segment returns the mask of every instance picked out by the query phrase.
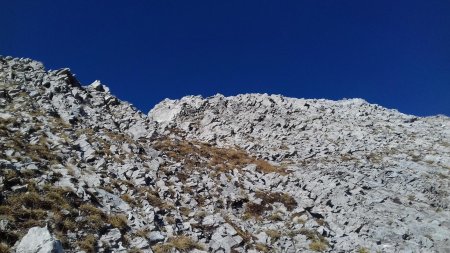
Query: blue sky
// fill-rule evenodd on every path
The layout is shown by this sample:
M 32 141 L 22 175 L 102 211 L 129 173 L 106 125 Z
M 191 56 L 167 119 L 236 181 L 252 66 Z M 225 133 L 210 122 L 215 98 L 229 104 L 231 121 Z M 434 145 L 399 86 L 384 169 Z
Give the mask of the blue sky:
M 339 99 L 356 97 L 407 113 L 419 115 L 450 114 L 450 1 L 385 0 L 369 1 L 353 0 L 239 1 L 179 1 L 171 0 L 149 1 L 42 1 L 2 0 L 0 11 L 1 30 L 0 35 L 0 54 L 32 58 L 42 61 L 50 70 L 69 66 L 84 85 L 98 79 L 108 85 L 114 94 L 146 112 L 164 98 L 179 98 L 185 95 L 198 95 L 208 96 L 218 93 L 229 95 L 252 92 L 282 94 L 290 97 Z

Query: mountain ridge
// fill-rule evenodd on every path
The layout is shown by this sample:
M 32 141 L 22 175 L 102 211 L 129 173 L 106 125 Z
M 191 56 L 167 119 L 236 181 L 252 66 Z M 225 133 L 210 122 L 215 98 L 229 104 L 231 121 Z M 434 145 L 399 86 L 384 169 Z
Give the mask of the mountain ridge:
M 445 252 L 450 249 L 449 232 L 450 120 L 447 116 L 417 117 L 355 99 L 334 101 L 321 99 L 299 99 L 267 94 L 245 94 L 229 97 L 217 95 L 211 97 L 189 96 L 176 100 L 167 99 L 158 104 L 146 115 L 129 104 L 114 97 L 106 86 L 98 81 L 83 87 L 69 69 L 46 71 L 42 63 L 22 58 L 0 57 L 0 134 L 2 151 L 0 155 L 0 225 L 2 251 L 35 252 L 23 245 L 47 245 L 51 249 L 69 252 L 186 252 L 299 252 L 318 251 L 329 252 L 408 251 Z M 35 234 L 44 227 L 45 238 Z

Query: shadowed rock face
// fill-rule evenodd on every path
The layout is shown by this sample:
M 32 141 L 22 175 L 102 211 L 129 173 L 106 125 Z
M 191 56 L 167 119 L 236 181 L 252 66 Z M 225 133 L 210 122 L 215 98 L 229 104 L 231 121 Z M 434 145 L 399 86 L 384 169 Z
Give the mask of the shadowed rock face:
M 0 239 L 2 248 L 17 247 L 26 233 L 46 224 L 54 237 L 60 240 L 66 252 L 86 251 L 91 252 L 125 252 L 131 249 L 147 252 L 189 251 L 224 252 L 298 252 L 313 251 L 336 252 L 399 252 L 450 252 L 449 194 L 450 162 L 450 119 L 444 116 L 422 118 L 404 114 L 356 99 L 336 101 L 287 98 L 278 95 L 250 94 L 227 97 L 220 95 L 207 98 L 191 96 L 176 100 L 163 100 L 146 116 L 127 103 L 115 98 L 100 80 L 83 87 L 68 69 L 46 71 L 40 62 L 0 56 Z

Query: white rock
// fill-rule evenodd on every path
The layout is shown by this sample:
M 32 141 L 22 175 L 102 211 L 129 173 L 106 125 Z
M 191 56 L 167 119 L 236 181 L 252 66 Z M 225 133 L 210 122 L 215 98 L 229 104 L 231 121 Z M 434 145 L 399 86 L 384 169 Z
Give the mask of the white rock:
M 61 243 L 52 236 L 46 227 L 34 227 L 29 229 L 27 233 L 20 241 L 17 247 L 16 253 L 60 253 L 64 252 Z

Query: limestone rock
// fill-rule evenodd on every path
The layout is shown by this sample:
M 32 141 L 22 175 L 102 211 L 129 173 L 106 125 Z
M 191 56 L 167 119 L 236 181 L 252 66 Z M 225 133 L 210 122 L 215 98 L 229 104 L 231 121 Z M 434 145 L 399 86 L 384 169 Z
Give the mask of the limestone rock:
M 16 252 L 19 253 L 60 253 L 64 252 L 61 243 L 52 236 L 47 228 L 47 227 L 33 227 L 29 229 L 27 234 L 21 239 L 17 247 Z

